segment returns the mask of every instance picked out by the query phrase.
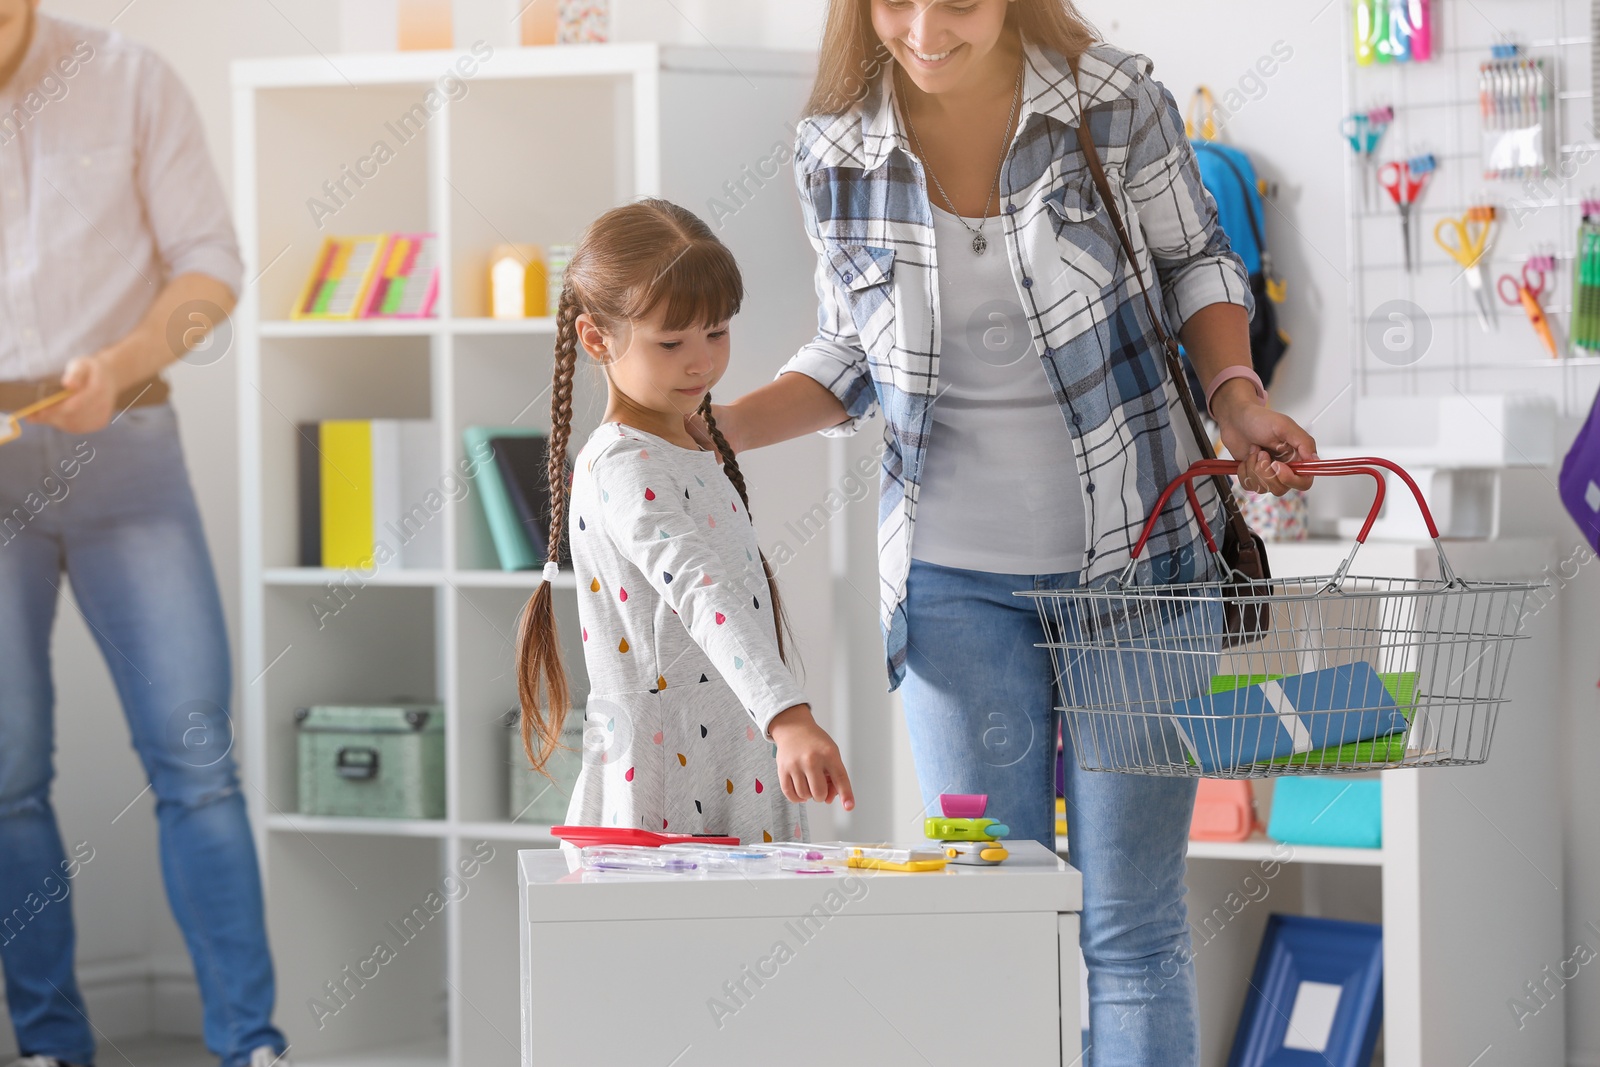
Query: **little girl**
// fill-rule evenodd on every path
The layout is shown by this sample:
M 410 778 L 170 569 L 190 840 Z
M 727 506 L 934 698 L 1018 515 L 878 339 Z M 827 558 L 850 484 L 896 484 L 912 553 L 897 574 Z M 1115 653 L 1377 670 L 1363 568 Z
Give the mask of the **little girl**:
M 809 838 L 803 800 L 815 799 L 853 809 L 851 786 L 836 745 L 816 721 L 785 659 L 779 592 L 753 530 L 743 476 L 710 414 L 711 391 L 729 361 L 729 322 L 743 302 L 742 278 L 730 253 L 695 214 L 654 198 L 609 211 L 590 226 L 566 267 L 558 312 L 548 470 L 551 486 L 562 486 L 571 422 L 573 381 L 578 347 L 605 369 L 609 391 L 605 420 L 578 453 L 569 493 L 552 492 L 551 557 L 519 631 L 518 666 L 524 744 L 532 764 L 542 771 L 559 738 L 571 700 L 557 639 L 549 581 L 558 571 L 562 523 L 568 524 L 588 680 L 583 764 L 568 808 L 567 823 L 736 836 L 744 843 Z M 687 430 L 685 419 L 699 413 L 718 448 L 704 451 Z

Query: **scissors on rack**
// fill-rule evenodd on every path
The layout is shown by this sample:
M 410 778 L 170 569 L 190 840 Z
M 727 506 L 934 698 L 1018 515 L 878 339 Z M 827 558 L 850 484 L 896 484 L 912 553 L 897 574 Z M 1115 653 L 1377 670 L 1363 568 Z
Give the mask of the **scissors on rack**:
M 1385 133 L 1393 122 L 1394 110 L 1387 107 L 1347 117 L 1341 125 L 1341 133 L 1350 144 L 1362 166 L 1362 191 L 1364 207 L 1371 208 L 1371 197 L 1369 176 L 1380 144 Z
M 1524 265 L 1520 279 L 1508 274 L 1500 277 L 1497 291 L 1504 302 L 1512 306 L 1521 305 L 1534 329 L 1553 358 L 1559 358 L 1559 349 L 1547 316 L 1542 307 L 1541 298 L 1547 288 L 1550 272 L 1554 265 L 1553 257 L 1533 257 Z
M 1436 168 L 1435 156 L 1427 155 L 1405 161 L 1386 163 L 1379 171 L 1380 183 L 1397 206 L 1401 214 L 1403 239 L 1405 251 L 1405 266 L 1408 273 L 1414 271 L 1413 243 L 1411 220 L 1413 208 L 1426 186 L 1429 176 Z
M 1435 240 L 1460 266 L 1472 292 L 1480 325 L 1486 333 L 1495 329 L 1493 307 L 1482 265 L 1490 243 L 1497 210 L 1491 206 L 1480 205 L 1474 207 L 1462 218 L 1446 218 L 1440 221 L 1435 230 Z

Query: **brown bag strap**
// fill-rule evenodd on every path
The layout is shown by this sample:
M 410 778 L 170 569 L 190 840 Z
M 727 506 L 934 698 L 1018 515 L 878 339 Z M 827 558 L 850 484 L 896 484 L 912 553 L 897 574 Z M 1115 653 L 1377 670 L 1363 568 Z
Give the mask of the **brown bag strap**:
M 1101 160 L 1090 131 L 1088 117 L 1078 80 L 1078 65 L 1075 59 L 1071 64 L 1079 110 L 1077 137 L 1079 145 L 1131 269 L 1138 281 L 1143 300 L 1154 330 L 1163 348 L 1168 369 L 1181 399 L 1189 424 L 1204 458 L 1213 460 L 1217 456 L 1202 421 L 1180 357 L 1178 344 L 1169 334 L 1153 302 L 1118 205 L 1110 190 Z M 1233 496 L 1231 483 L 1219 474 L 1212 479 L 1222 500 L 1227 520 L 1243 541 L 1249 542 L 1251 532 Z

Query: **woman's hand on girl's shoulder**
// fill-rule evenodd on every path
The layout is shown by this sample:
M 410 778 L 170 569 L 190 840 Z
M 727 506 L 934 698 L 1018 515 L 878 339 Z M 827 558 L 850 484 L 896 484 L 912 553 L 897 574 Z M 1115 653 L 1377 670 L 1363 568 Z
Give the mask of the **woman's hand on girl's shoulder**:
M 838 796 L 845 811 L 854 810 L 853 791 L 837 745 L 828 733 L 815 722 L 808 705 L 800 704 L 784 710 L 772 719 L 768 732 L 777 746 L 777 764 L 780 784 L 786 798 L 795 803 L 812 800 L 830 804 Z
M 730 406 L 712 404 L 712 415 L 718 430 L 736 455 L 742 451 L 739 435 L 738 416 Z M 723 459 L 705 421 L 698 411 L 684 417 L 685 430 L 704 448 L 718 452 L 718 460 Z

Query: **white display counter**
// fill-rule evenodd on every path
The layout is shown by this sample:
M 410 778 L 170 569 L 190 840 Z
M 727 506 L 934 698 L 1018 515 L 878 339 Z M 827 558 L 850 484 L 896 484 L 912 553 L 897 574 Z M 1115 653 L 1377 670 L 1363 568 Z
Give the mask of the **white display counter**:
M 1008 843 L 1012 857 L 998 867 L 951 866 L 919 874 L 854 869 L 838 874 L 645 876 L 573 871 L 563 850 L 525 850 L 518 854 L 522 974 L 522 1064 L 634 1064 L 761 1067 L 839 1062 L 951 1065 L 983 1061 L 1070 1065 L 1080 1061 L 1078 942 L 1081 878 L 1077 871 L 1035 842 Z

